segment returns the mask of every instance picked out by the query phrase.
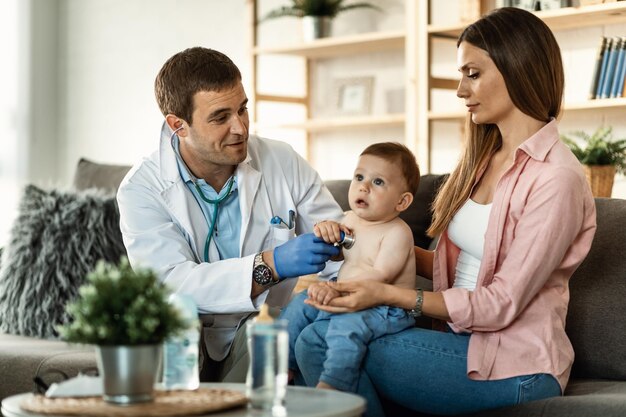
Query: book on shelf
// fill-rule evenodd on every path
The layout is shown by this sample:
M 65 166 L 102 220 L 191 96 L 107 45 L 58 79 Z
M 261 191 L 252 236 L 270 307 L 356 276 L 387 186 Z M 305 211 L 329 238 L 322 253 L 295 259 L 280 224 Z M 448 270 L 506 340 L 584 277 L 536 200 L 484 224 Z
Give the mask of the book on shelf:
M 606 54 L 607 37 L 602 36 L 596 57 L 595 66 L 594 70 L 592 83 L 588 98 L 591 99 L 596 99 L 596 93 L 600 80 L 602 71 L 603 61 Z
M 600 44 L 597 51 L 592 81 L 588 99 L 602 99 L 615 98 L 625 96 L 624 85 L 624 80 L 626 68 L 626 37 L 601 37 Z
M 612 45 L 613 39 L 611 38 L 604 38 L 604 41 L 601 55 L 602 57 L 602 61 L 600 65 L 599 75 L 593 98 L 598 99 L 601 97 L 602 89 L 603 84 L 606 77 L 606 70 L 608 62 L 610 50 Z
M 607 65 L 605 71 L 605 77 L 603 81 L 600 98 L 603 99 L 609 98 L 611 93 L 612 82 L 615 76 L 615 72 L 617 61 L 618 52 L 621 48 L 622 44 L 622 39 L 618 37 L 612 39 L 611 48 L 609 49 L 609 53 Z
M 621 46 L 617 52 L 617 59 L 615 73 L 614 77 L 610 91 L 610 98 L 615 98 L 623 96 L 624 84 L 624 80 L 626 72 L 626 37 L 621 37 Z

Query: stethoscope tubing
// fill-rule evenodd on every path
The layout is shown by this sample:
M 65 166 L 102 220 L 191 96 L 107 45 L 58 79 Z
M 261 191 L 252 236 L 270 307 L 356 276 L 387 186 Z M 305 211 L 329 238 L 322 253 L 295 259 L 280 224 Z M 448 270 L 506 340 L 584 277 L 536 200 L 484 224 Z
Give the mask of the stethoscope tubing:
M 222 196 L 215 199 L 210 199 L 205 196 L 194 175 L 192 175 L 187 166 L 176 150 L 173 140 L 177 132 L 183 128 L 183 125 L 173 131 L 170 137 L 170 142 L 176 157 L 184 168 L 191 179 L 200 198 L 207 203 L 214 205 L 215 209 L 213 211 L 212 219 L 209 228 L 209 232 L 205 241 L 204 254 L 204 261 L 209 262 L 209 249 L 211 240 L 216 227 L 219 205 L 223 201 L 230 196 L 235 179 L 233 175 L 229 179 L 226 192 Z

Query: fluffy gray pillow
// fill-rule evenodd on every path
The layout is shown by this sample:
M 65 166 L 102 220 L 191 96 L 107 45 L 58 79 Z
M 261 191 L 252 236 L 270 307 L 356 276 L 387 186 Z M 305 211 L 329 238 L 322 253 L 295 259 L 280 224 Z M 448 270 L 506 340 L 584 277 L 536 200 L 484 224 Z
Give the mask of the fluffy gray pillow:
M 119 214 L 114 196 L 94 190 L 75 192 L 52 190 L 48 192 L 30 184 L 25 189 L 20 204 L 18 217 L 13 226 L 9 243 L 4 249 L 3 260 L 0 269 L 0 331 L 8 333 L 45 338 L 57 337 L 54 327 L 67 319 L 64 309 L 67 302 L 75 297 L 87 273 L 94 268 L 97 261 L 102 258 L 109 262 L 117 262 L 125 252 L 119 228 Z

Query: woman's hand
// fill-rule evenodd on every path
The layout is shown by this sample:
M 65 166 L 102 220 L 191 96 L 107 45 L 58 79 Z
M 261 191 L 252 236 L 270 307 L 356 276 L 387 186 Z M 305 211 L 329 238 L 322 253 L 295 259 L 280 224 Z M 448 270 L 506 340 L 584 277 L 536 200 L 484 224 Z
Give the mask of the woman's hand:
M 367 280 L 361 281 L 335 282 L 330 282 L 326 284 L 331 288 L 341 293 L 338 297 L 334 298 L 327 304 L 323 304 L 309 298 L 304 302 L 325 312 L 336 313 L 341 313 L 358 311 L 387 303 L 385 299 L 386 289 L 391 286 L 377 281 Z

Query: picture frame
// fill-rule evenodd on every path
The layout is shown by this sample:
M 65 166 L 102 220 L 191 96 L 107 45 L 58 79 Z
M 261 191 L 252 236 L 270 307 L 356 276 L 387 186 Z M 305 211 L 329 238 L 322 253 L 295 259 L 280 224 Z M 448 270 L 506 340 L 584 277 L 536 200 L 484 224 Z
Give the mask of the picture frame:
M 359 77 L 341 78 L 335 79 L 333 88 L 335 100 L 335 109 L 339 114 L 348 115 L 368 114 L 371 112 L 372 98 L 372 93 L 374 81 L 374 76 L 367 76 L 365 77 Z
M 540 0 L 540 10 L 544 11 L 546 10 L 550 10 L 563 8 L 571 6 L 571 2 L 568 0 Z
M 538 4 L 536 0 L 511 0 L 510 2 L 512 7 L 514 7 L 521 8 L 530 11 L 538 10 L 537 9 Z
M 545 10 L 549 10 L 558 9 L 571 6 L 571 0 L 497 0 L 497 7 L 516 7 L 524 9 L 531 11 Z

